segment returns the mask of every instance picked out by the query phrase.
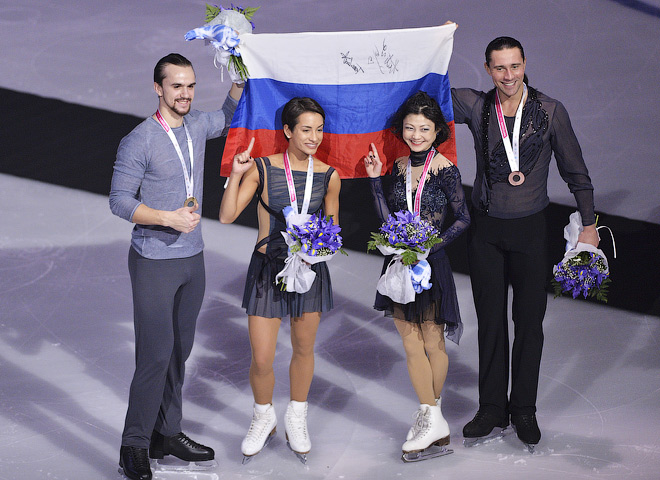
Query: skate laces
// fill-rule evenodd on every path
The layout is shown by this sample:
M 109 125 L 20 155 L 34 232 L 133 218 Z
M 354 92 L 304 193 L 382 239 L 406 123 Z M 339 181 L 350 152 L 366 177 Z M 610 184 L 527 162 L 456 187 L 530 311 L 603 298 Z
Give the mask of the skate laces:
M 135 447 L 129 447 L 130 457 L 134 466 L 136 470 L 142 470 L 150 468 L 149 459 L 146 450 Z
M 430 412 L 429 408 L 425 409 L 420 408 L 419 410 L 412 415 L 415 417 L 415 423 L 413 427 L 413 431 L 414 433 L 413 438 L 429 429 L 429 424 L 428 419 Z
M 306 417 L 306 410 L 300 414 L 297 414 L 292 408 L 287 410 L 286 420 L 290 433 L 297 436 L 301 436 L 305 439 L 307 439 L 308 435 Z
M 516 415 L 515 418 L 515 426 L 530 429 L 535 428 L 535 415 Z
M 269 425 L 270 415 L 271 411 L 270 408 L 268 412 L 260 413 L 255 410 L 253 413 L 253 417 L 248 431 L 245 439 L 249 442 L 256 443 L 260 441 L 261 437 L 263 437 L 265 433 L 270 433 L 265 431 Z
M 183 433 L 180 433 L 174 437 L 180 440 L 182 444 L 193 449 L 207 449 L 204 446 L 196 442 L 191 439 L 186 435 Z

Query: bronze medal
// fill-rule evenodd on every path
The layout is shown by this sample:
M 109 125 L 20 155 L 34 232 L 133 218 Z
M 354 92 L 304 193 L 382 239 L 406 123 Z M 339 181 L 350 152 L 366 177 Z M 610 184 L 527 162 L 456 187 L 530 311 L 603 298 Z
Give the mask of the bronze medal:
M 508 182 L 513 186 L 517 186 L 522 184 L 525 180 L 525 177 L 523 173 L 519 171 L 513 171 L 515 172 L 511 172 L 508 178 Z
M 186 199 L 184 203 L 184 207 L 196 207 L 198 203 L 196 199 L 196 198 L 191 196 Z

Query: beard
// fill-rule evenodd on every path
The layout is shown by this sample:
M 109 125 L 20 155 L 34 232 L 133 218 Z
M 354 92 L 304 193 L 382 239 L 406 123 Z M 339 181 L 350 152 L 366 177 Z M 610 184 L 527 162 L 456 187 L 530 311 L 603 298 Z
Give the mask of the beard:
M 184 115 L 188 114 L 191 108 L 191 102 L 190 98 L 177 98 L 170 104 L 166 102 L 166 106 L 174 113 L 180 116 L 184 116 Z M 178 103 L 181 100 L 187 100 L 185 106 Z

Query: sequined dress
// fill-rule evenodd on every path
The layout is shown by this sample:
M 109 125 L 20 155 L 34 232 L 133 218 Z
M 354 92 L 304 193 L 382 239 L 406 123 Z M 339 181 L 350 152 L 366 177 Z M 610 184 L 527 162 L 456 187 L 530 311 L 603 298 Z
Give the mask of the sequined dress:
M 284 169 L 272 165 L 267 156 L 255 160 L 260 178 L 260 184 L 257 195 L 261 204 L 270 214 L 270 224 L 269 235 L 255 246 L 247 274 L 242 305 L 248 315 L 255 315 L 269 318 L 298 317 L 307 312 L 327 312 L 333 307 L 332 286 L 326 262 L 320 262 L 312 265 L 312 269 L 317 274 L 310 290 L 304 294 L 282 291 L 275 284 L 275 277 L 284 267 L 284 261 L 287 256 L 287 246 L 281 234 L 287 228 L 282 209 L 290 204 L 286 179 Z M 308 213 L 313 214 L 321 210 L 330 179 L 334 170 L 331 166 L 327 172 L 314 172 L 312 191 Z M 306 180 L 306 171 L 292 171 L 299 210 L 302 206 Z M 262 193 L 263 185 L 267 185 L 267 203 L 263 200 Z M 257 250 L 266 244 L 266 254 Z
M 455 343 L 459 342 L 463 329 L 452 271 L 444 248 L 459 236 L 469 225 L 470 219 L 461 182 L 460 172 L 456 166 L 452 165 L 436 170 L 429 169 L 421 200 L 420 214 L 423 219 L 430 221 L 441 234 L 442 242 L 434 246 L 427 259 L 432 269 L 431 288 L 416 295 L 415 301 L 405 305 L 400 305 L 407 321 L 418 323 L 431 320 L 437 324 L 445 324 L 446 336 Z M 386 195 L 383 189 L 383 182 L 380 177 L 371 179 L 371 187 L 377 213 L 381 222 L 385 221 L 390 213 L 407 209 L 406 194 L 406 162 L 396 162 L 388 179 L 392 183 Z M 392 316 L 395 306 L 391 299 L 377 292 L 374 308 Z M 419 167 L 424 164 L 428 151 L 423 152 L 411 152 L 410 158 L 412 167 Z M 453 210 L 455 220 L 445 231 L 441 230 L 449 207 Z M 421 170 L 413 171 L 413 185 L 412 194 L 414 199 Z M 386 256 L 383 267 L 383 273 L 392 258 Z

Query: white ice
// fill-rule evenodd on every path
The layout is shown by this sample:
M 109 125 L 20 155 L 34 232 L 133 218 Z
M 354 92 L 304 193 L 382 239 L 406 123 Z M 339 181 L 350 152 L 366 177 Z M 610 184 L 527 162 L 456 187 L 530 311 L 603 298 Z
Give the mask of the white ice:
M 206 243 L 207 289 L 184 391 L 184 430 L 194 438 L 215 448 L 219 467 L 205 474 L 157 474 L 160 479 L 308 478 L 313 479 L 398 479 L 402 478 L 527 479 L 655 479 L 660 465 L 660 443 L 657 432 L 660 421 L 660 326 L 659 319 L 565 298 L 549 299 L 537 416 L 544 436 L 532 457 L 514 435 L 470 450 L 462 446 L 461 429 L 478 408 L 476 324 L 468 276 L 455 275 L 465 330 L 460 347 L 448 342 L 450 369 L 443 396 L 443 411 L 452 429 L 452 455 L 413 464 L 402 464 L 399 451 L 417 406 L 408 378 L 400 339 L 392 323 L 371 308 L 382 258 L 353 251 L 330 262 L 336 308 L 322 319 L 317 342 L 315 375 L 310 394 L 309 427 L 313 445 L 306 467 L 287 449 L 282 430 L 268 448 L 246 465 L 241 465 L 240 443 L 250 423 L 252 398 L 248 380 L 250 353 L 244 312 L 240 307 L 244 277 L 256 230 L 206 219 L 202 222 Z M 111 215 L 105 197 L 0 174 L 0 343 L 0 479 L 117 479 L 118 449 L 133 365 L 132 305 L 126 262 L 131 225 Z M 288 399 L 288 363 L 291 352 L 287 324 L 283 321 L 275 364 L 276 380 L 274 403 L 281 422 Z

